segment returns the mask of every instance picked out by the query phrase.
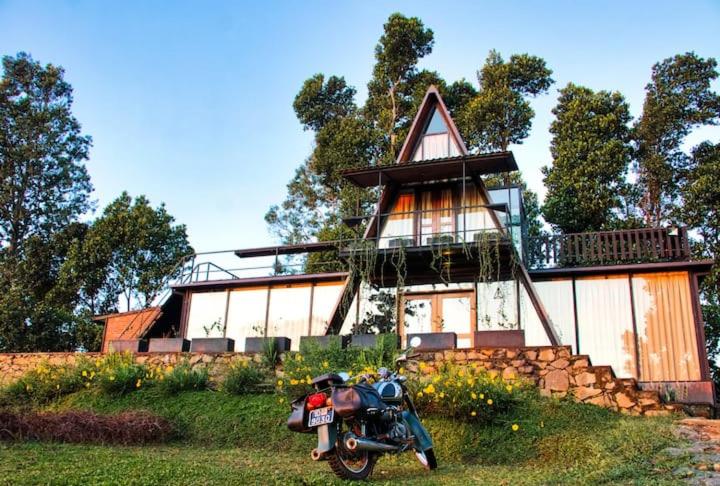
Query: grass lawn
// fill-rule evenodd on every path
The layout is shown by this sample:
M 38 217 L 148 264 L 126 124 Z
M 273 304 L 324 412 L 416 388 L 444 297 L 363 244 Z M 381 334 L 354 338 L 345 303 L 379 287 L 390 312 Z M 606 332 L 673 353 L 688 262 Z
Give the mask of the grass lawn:
M 309 455 L 315 436 L 290 433 L 286 428 L 287 406 L 279 404 L 273 395 L 233 396 L 218 392 L 186 392 L 174 397 L 162 397 L 153 389 L 132 393 L 120 399 L 110 399 L 90 391 L 77 393 L 44 407 L 51 410 L 88 409 L 109 413 L 130 409 L 145 409 L 164 416 L 177 425 L 179 439 L 169 444 L 141 447 L 122 447 L 37 443 L 0 443 L 0 484 L 338 484 L 326 463 L 311 462 Z M 625 417 L 591 406 L 538 398 L 525 403 L 512 419 L 521 429 L 514 433 L 505 422 L 487 428 L 434 417 L 425 421 L 434 439 L 440 467 L 432 473 L 424 471 L 411 453 L 400 457 L 382 457 L 376 466 L 372 484 L 677 484 L 671 473 L 684 459 L 667 457 L 660 452 L 676 441 L 671 432 L 672 420 Z

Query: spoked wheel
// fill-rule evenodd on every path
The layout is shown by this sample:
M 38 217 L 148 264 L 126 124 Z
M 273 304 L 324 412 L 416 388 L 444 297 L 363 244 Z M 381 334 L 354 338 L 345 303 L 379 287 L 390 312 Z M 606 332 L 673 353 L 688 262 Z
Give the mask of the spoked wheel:
M 328 462 L 335 475 L 342 479 L 351 480 L 362 480 L 367 478 L 372 472 L 377 459 L 377 455 L 371 452 L 365 451 L 349 451 L 345 445 L 344 440 L 345 432 L 341 430 L 339 434 L 336 446 L 333 452 L 328 458 Z
M 416 456 L 419 461 L 425 468 L 429 470 L 433 470 L 437 468 L 437 461 L 433 450 L 434 449 L 430 448 L 424 451 L 415 451 Z

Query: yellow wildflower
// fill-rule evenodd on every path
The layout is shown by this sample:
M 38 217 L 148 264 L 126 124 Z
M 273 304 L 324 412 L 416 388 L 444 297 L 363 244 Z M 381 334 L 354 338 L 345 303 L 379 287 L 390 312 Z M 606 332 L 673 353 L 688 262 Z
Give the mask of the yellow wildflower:
M 401 367 L 399 371 L 399 372 L 401 375 L 405 373 L 405 368 L 403 367 Z
M 507 384 L 506 389 L 509 393 L 511 393 L 513 388 L 512 385 L 508 385 Z
M 296 385 L 298 384 L 298 380 L 296 379 L 291 379 L 290 382 L 291 385 Z
M 487 402 L 488 405 L 492 405 L 493 404 L 493 400 L 492 399 L 488 399 Z
M 473 386 L 475 382 L 474 379 L 470 378 L 468 378 L 467 382 L 468 386 Z
M 82 374 L 83 377 L 87 377 L 88 375 L 86 370 L 84 370 L 83 369 Z
M 310 375 L 307 375 L 305 379 L 307 383 L 307 384 L 311 384 L 312 383 L 312 379 Z
M 28 392 L 32 390 L 32 386 L 30 384 L 26 384 L 26 391 L 28 391 Z
M 284 404 L 284 398 L 279 398 L 278 403 L 282 404 L 283 402 Z
M 484 399 L 484 393 L 480 393 L 479 396 L 480 399 Z
M 416 396 L 418 397 L 416 398 L 422 398 L 423 396 L 423 392 L 421 391 L 419 392 L 418 392 Z
M 438 383 L 441 379 L 441 377 L 439 376 L 435 376 L 432 381 L 434 383 Z
M 135 386 L 137 387 L 135 388 L 140 388 L 142 383 L 142 380 L 140 379 L 138 379 Z
M 90 387 L 90 383 L 86 382 L 85 385 L 86 388 L 89 388 Z
M 540 423 L 540 427 L 543 428 L 544 428 L 544 421 L 541 421 Z
M 423 391 L 427 394 L 431 394 L 435 393 L 435 388 L 433 384 L 429 384 Z
M 94 378 L 95 374 L 94 370 L 93 372 L 92 370 L 89 377 L 92 380 Z
M 329 366 L 329 365 L 328 361 L 323 361 L 322 366 L 324 368 L 328 368 Z
M 439 397 L 440 399 L 441 397 L 441 399 L 445 397 L 445 396 L 444 392 L 440 392 Z
M 112 374 L 109 378 L 110 381 L 114 381 L 115 380 L 115 376 L 112 376 Z
M 466 372 L 462 369 L 461 368 L 458 372 L 458 376 L 460 377 L 464 377 L 465 373 Z
M 56 385 L 56 389 L 59 390 L 60 389 L 60 385 L 58 385 L 60 384 Z
M 471 398 L 473 399 L 477 399 L 477 394 L 474 392 L 471 393 Z
M 513 424 L 512 427 L 511 427 L 513 431 L 518 431 L 519 429 L 519 425 L 517 424 Z
M 474 417 L 477 415 L 476 411 L 473 410 L 470 415 Z
M 277 386 L 280 387 L 284 386 L 283 385 L 283 381 L 282 380 L 278 380 L 277 382 Z

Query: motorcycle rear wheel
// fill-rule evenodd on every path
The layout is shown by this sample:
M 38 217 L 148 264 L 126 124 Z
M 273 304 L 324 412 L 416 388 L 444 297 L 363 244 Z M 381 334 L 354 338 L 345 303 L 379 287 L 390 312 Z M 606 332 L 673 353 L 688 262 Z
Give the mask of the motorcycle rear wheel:
M 329 455 L 328 460 L 329 466 L 337 477 L 347 480 L 363 480 L 370 476 L 377 460 L 377 455 L 367 451 L 350 452 L 340 440 L 333 452 Z
M 415 453 L 418 460 L 425 468 L 429 470 L 433 470 L 438 467 L 436 458 L 433 450 L 434 449 L 430 448 L 424 451 L 416 451 Z

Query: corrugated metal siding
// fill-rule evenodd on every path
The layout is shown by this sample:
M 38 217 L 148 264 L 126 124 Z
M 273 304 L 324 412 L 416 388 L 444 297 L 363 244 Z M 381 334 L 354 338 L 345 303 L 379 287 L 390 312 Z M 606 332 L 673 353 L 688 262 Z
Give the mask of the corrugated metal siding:
M 640 379 L 644 381 L 689 381 L 701 379 L 695 328 L 688 274 L 684 272 L 661 273 L 634 275 L 632 279 L 640 356 Z
M 127 339 L 138 339 L 159 316 L 161 311 L 160 307 L 153 307 L 144 310 L 111 315 L 106 317 L 105 329 L 102 347 L 103 352 L 109 351 L 109 342 L 114 340 Z
M 556 280 L 533 283 L 548 313 L 562 344 L 572 346 L 573 353 L 577 353 L 575 324 L 573 304 L 573 293 L 572 280 L 568 279 Z
M 230 293 L 226 333 L 226 336 L 235 340 L 235 351 L 245 351 L 245 337 L 262 336 L 264 332 L 266 315 L 266 309 L 268 289 L 265 287 L 251 289 L 235 290 Z
M 618 377 L 636 377 L 635 344 L 630 297 L 629 279 L 627 275 L 587 277 L 576 279 L 576 289 L 580 353 L 589 354 L 594 364 L 612 366 Z
M 223 332 L 225 316 L 225 306 L 227 298 L 226 291 L 219 291 L 215 292 L 209 292 L 195 293 L 191 294 L 190 308 L 189 313 L 187 331 L 187 339 L 207 337 L 223 337 Z M 208 335 L 204 328 L 210 328 L 214 322 L 219 322 L 219 330 L 215 327 Z

